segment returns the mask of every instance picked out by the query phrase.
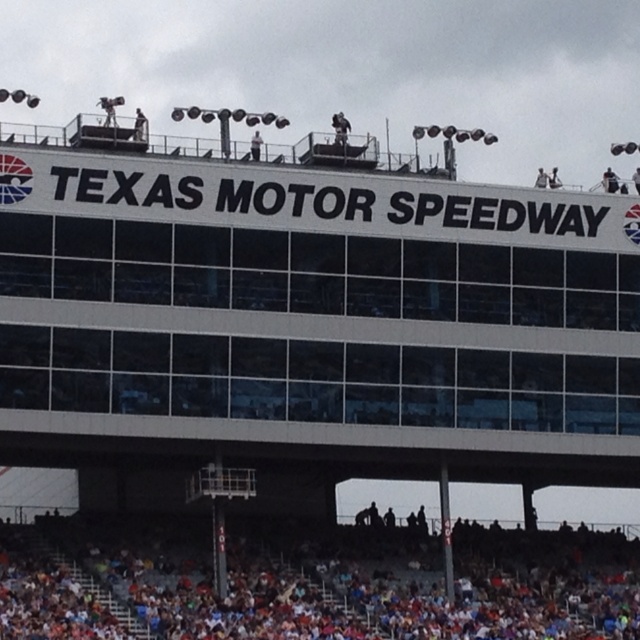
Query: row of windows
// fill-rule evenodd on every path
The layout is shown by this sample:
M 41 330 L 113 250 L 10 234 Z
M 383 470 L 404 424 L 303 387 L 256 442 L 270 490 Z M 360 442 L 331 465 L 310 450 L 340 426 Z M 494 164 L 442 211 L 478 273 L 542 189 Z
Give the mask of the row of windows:
M 525 392 L 509 392 L 416 387 L 378 386 L 321 382 L 290 382 L 254 379 L 89 372 L 0 367 L 0 408 L 122 414 L 235 418 L 240 419 L 390 425 L 549 432 L 640 435 L 640 398 Z
M 258 270 L 408 279 L 575 289 L 583 290 L 640 292 L 640 255 L 520 248 L 446 242 L 378 238 L 324 234 L 224 228 L 178 224 L 5 213 L 0 220 L 0 254 L 71 258 L 208 267 L 229 267 Z

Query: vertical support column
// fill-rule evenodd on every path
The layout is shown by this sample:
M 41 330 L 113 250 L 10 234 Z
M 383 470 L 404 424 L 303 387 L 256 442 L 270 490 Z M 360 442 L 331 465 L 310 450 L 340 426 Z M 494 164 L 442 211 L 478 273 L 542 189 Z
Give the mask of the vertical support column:
M 537 514 L 533 504 L 533 494 L 534 490 L 531 481 L 525 480 L 522 484 L 523 506 L 525 530 L 528 531 L 537 531 Z
M 223 157 L 227 160 L 229 160 L 231 153 L 230 129 L 229 122 L 229 118 L 220 118 L 220 126 L 221 144 Z
M 447 461 L 444 458 L 441 462 L 440 482 L 439 484 L 440 498 L 442 539 L 446 596 L 451 604 L 454 602 L 454 578 L 453 565 L 452 542 L 452 527 L 450 510 L 449 489 L 449 478 Z
M 214 499 L 214 512 L 215 516 L 214 525 L 214 545 L 216 548 L 216 553 L 217 565 L 216 569 L 217 585 L 218 594 L 222 599 L 226 598 L 228 589 L 227 574 L 226 539 L 225 512 L 225 498 L 217 495 Z M 221 451 L 216 451 L 216 486 L 221 487 L 222 483 L 223 467 Z

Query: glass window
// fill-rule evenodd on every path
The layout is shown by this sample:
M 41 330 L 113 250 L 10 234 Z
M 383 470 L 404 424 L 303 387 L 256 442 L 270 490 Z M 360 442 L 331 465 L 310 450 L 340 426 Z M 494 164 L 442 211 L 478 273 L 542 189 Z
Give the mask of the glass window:
M 616 358 L 608 357 L 566 355 L 566 392 L 593 394 L 616 394 Z
M 293 380 L 326 381 L 342 381 L 344 376 L 344 344 L 335 342 L 317 342 L 292 340 L 289 344 L 289 378 Z
M 619 372 L 618 385 L 620 395 L 640 396 L 640 358 L 620 358 L 618 362 Z
M 59 299 L 68 299 L 111 302 L 112 274 L 112 262 L 56 259 L 54 273 L 54 298 Z
M 109 413 L 110 404 L 109 400 L 110 386 L 109 373 L 95 373 L 72 371 L 52 371 L 52 394 L 51 406 L 53 411 L 64 411 L 98 413 Z
M 557 289 L 538 289 L 513 287 L 513 325 L 560 327 L 564 327 L 564 291 Z
M 458 349 L 458 387 L 497 389 L 509 389 L 510 376 L 509 371 L 509 352 L 505 351 L 472 350 Z
M 50 335 L 50 328 L 37 326 L 0 324 L 0 364 L 24 367 L 49 367 Z
M 619 295 L 619 331 L 630 331 L 635 332 L 640 331 L 640 295 L 632 295 Z
M 564 287 L 564 252 L 556 250 L 537 249 L 514 247 L 513 252 L 513 284 L 547 287 L 555 287 L 560 288 Z
M 52 252 L 52 237 L 53 221 L 52 217 L 35 215 L 12 213 L 3 211 L 0 221 L 0 253 L 6 253 L 51 256 Z
M 341 236 L 322 234 L 293 233 L 291 237 L 291 271 L 300 271 L 310 273 L 321 273 L 344 274 L 345 270 L 345 238 Z
M 169 397 L 169 376 L 115 373 L 113 379 L 112 412 L 120 414 L 155 415 L 168 415 Z
M 115 271 L 114 296 L 115 302 L 126 303 L 165 305 L 171 304 L 171 267 L 167 266 L 135 264 L 131 263 L 117 263 Z
M 363 344 L 347 344 L 346 355 L 346 380 L 350 382 L 367 382 L 379 384 L 399 384 L 399 365 L 400 347 L 393 345 Z
M 460 390 L 457 394 L 457 424 L 458 428 L 508 430 L 509 412 L 509 393 L 503 392 L 472 390 Z
M 229 384 L 227 378 L 207 377 L 173 376 L 172 381 L 172 415 L 176 416 L 199 417 L 221 417 L 226 418 L 228 414 L 228 402 Z
M 463 322 L 498 324 L 510 324 L 510 287 L 475 285 L 459 285 L 459 306 L 458 321 Z
M 175 229 L 175 264 L 210 266 L 230 266 L 230 229 L 224 228 L 176 224 Z
M 343 394 L 344 390 L 341 384 L 293 382 L 289 384 L 288 411 L 288 421 L 343 423 Z
M 562 432 L 563 426 L 563 397 L 559 394 L 546 394 L 526 392 L 512 394 L 511 409 L 511 428 L 515 431 L 550 432 Z
M 232 306 L 235 309 L 242 309 L 260 311 L 287 311 L 288 276 L 284 273 L 280 273 L 253 271 L 243 271 L 233 270 L 233 279 Z
M 370 386 L 347 384 L 345 392 L 345 422 L 353 424 L 364 424 L 395 425 L 399 424 L 399 388 L 386 386 Z
M 567 288 L 612 291 L 616 291 L 616 255 L 607 253 L 567 251 Z
M 287 350 L 286 340 L 233 337 L 232 342 L 232 375 L 259 378 L 286 378 Z
M 115 256 L 117 260 L 141 262 L 151 262 L 170 263 L 172 258 L 172 228 L 170 224 L 117 220 L 116 225 L 116 239 Z
M 373 278 L 348 277 L 347 282 L 347 315 L 352 316 L 395 318 L 400 318 L 400 280 L 385 280 Z
M 37 258 L 13 256 L 0 256 L 0 295 L 9 296 L 30 297 L 51 298 L 51 268 L 52 262 L 50 258 Z
M 221 336 L 194 334 L 173 334 L 173 373 L 207 375 L 227 375 L 229 354 L 228 350 L 229 338 L 225 336 Z
M 52 361 L 53 367 L 68 369 L 104 370 L 110 369 L 111 351 L 111 332 L 106 330 L 100 330 L 65 328 L 55 327 L 53 335 L 53 348 Z
M 113 370 L 118 371 L 145 372 L 168 372 L 170 357 L 170 338 L 169 334 L 143 332 L 135 332 L 115 331 L 113 339 Z
M 566 398 L 565 419 L 567 433 L 610 434 L 616 434 L 616 398 L 599 396 L 575 396 L 567 394 Z
M 640 415 L 640 398 L 620 398 L 618 401 L 618 429 L 620 435 L 640 435 L 640 422 L 637 415 Z
M 527 391 L 552 391 L 563 392 L 563 356 L 559 354 L 551 354 L 512 352 L 512 389 Z
M 232 418 L 263 420 L 285 420 L 286 390 L 286 383 L 266 380 L 232 379 L 231 384 L 231 404 L 230 409 Z
M 61 256 L 111 260 L 113 252 L 113 220 L 57 216 L 55 226 L 55 255 Z
M 470 244 L 459 244 L 459 281 L 466 282 L 510 284 L 510 247 Z
M 454 349 L 411 346 L 404 346 L 402 353 L 402 369 L 403 375 L 402 380 L 404 385 L 439 386 L 453 386 L 455 377 L 455 353 Z
M 396 277 L 400 277 L 400 254 L 401 240 L 353 236 L 348 238 L 348 260 L 347 273 L 353 275 L 362 275 Z
M 615 294 L 577 291 L 567 291 L 566 298 L 566 327 L 573 328 L 608 330 L 615 330 L 617 315 Z
M 344 296 L 345 280 L 343 276 L 312 275 L 292 274 L 290 292 L 290 311 L 296 313 L 344 315 Z
M 430 280 L 441 280 L 452 281 L 456 280 L 457 247 L 455 243 L 437 242 L 410 240 L 404 240 L 404 266 L 403 277 L 408 278 Z
M 173 303 L 177 306 L 214 308 L 229 308 L 230 298 L 230 271 L 226 269 L 190 267 L 174 267 L 174 284 Z
M 618 256 L 619 264 L 619 287 L 620 291 L 640 292 L 640 255 L 628 255 L 622 254 Z
M 0 408 L 14 409 L 48 410 L 49 405 L 49 370 L 0 368 Z
M 402 425 L 407 426 L 453 427 L 454 419 L 454 392 L 450 389 L 437 389 L 425 388 L 403 387 L 402 392 Z
M 242 268 L 274 270 L 283 271 L 288 269 L 288 232 L 274 231 L 239 229 L 234 229 L 233 236 L 233 266 Z
M 456 315 L 456 286 L 452 283 L 421 281 L 413 281 L 405 280 L 403 284 L 403 318 L 408 319 L 447 321 L 455 321 Z

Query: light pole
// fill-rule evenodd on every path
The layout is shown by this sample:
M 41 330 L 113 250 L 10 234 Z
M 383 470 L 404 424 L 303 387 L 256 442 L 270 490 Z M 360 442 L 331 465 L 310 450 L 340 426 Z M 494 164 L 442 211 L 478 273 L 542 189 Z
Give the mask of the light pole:
M 0 103 L 6 102 L 10 96 L 15 103 L 22 103 L 26 98 L 26 103 L 29 108 L 36 108 L 40 102 L 40 98 L 35 95 L 26 93 L 24 90 L 20 89 L 10 92 L 9 90 L 2 88 L 4 89 L 0 89 Z
M 197 106 L 193 106 L 188 108 L 180 107 L 175 107 L 170 115 L 174 121 L 179 122 L 183 120 L 186 114 L 190 119 L 194 120 L 200 117 L 203 122 L 208 124 L 214 121 L 217 117 L 220 123 L 220 133 L 222 148 L 222 152 L 226 159 L 229 159 L 231 152 L 231 145 L 229 124 L 231 120 L 238 122 L 245 120 L 246 124 L 251 127 L 255 126 L 261 122 L 265 125 L 275 124 L 278 129 L 282 129 L 290 125 L 290 121 L 286 117 L 277 115 L 271 112 L 266 112 L 262 114 L 250 113 L 243 109 L 231 110 L 227 108 L 219 109 L 203 109 Z
M 417 141 L 422 139 L 426 135 L 432 138 L 437 137 L 441 132 L 444 137 L 444 146 L 445 168 L 449 174 L 449 179 L 455 181 L 457 178 L 457 170 L 455 158 L 455 150 L 453 142 L 453 138 L 460 143 L 470 140 L 477 142 L 483 140 L 487 146 L 498 142 L 498 138 L 495 134 L 487 133 L 482 128 L 477 128 L 470 130 L 459 129 L 452 124 L 443 128 L 437 125 L 423 126 L 415 125 L 413 131 L 412 136 L 416 141 L 416 155 L 418 159 L 418 170 L 420 169 L 419 162 L 419 156 L 417 152 Z

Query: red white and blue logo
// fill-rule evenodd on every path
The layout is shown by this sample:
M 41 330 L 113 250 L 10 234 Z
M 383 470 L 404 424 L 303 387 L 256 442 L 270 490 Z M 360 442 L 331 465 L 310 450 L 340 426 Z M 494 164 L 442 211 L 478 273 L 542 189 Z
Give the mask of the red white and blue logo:
M 32 191 L 31 181 L 33 177 L 33 171 L 24 161 L 14 155 L 4 154 L 0 154 L 0 204 L 4 205 L 15 204 L 25 199 Z

